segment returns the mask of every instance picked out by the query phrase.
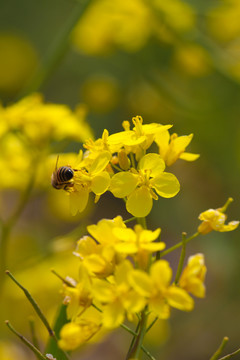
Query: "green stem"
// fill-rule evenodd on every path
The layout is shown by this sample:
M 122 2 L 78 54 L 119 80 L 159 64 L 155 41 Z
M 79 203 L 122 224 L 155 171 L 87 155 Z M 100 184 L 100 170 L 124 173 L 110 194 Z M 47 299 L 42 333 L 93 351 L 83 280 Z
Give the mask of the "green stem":
M 144 228 L 142 229 L 147 229 L 146 218 L 147 217 L 138 217 L 137 220 L 138 224 L 139 224 Z
M 236 351 L 221 358 L 218 360 L 228 360 L 233 357 L 239 354 L 240 354 L 240 349 L 236 350 Z
M 57 36 L 55 40 L 51 45 L 49 50 L 47 54 L 32 80 L 26 87 L 19 96 L 20 97 L 24 96 L 30 93 L 38 90 L 46 81 L 57 67 L 63 57 L 68 49 L 69 42 L 69 38 L 73 29 L 77 23 L 84 13 L 91 2 L 91 0 L 81 0 L 83 1 L 76 2 L 76 4 L 66 23 L 57 31 Z
M 135 340 L 135 342 L 127 358 L 128 359 L 134 358 L 138 359 L 139 358 L 142 347 L 143 340 L 146 332 L 147 317 L 148 317 L 147 313 L 147 309 L 146 308 L 142 311 L 141 316 L 141 318 L 139 326 L 139 332 Z
M 182 245 L 183 244 L 182 241 L 180 242 L 166 250 L 161 253 L 161 256 L 164 256 L 170 253 L 176 249 L 180 248 Z M 198 232 L 194 234 L 190 237 L 185 240 L 185 244 L 186 244 L 190 241 L 195 238 L 199 235 L 201 234 L 199 233 Z
M 224 337 L 218 349 L 217 350 L 210 359 L 211 360 L 217 360 L 221 354 L 226 345 L 229 340 L 229 338 L 228 337 Z
M 159 318 L 157 316 L 148 327 L 147 326 L 146 333 L 149 331 Z
M 180 276 L 182 272 L 183 265 L 186 253 L 186 233 L 182 233 L 182 248 L 179 262 L 178 267 L 176 274 L 175 280 L 175 284 L 177 284 L 179 280 Z
M 39 344 L 38 339 L 36 335 L 35 327 L 35 323 L 33 317 L 30 317 L 29 319 L 30 333 L 31 331 L 32 341 L 33 345 L 37 348 L 39 348 Z
M 138 218 L 135 217 L 131 217 L 133 218 L 130 218 L 126 220 L 124 220 L 125 225 L 126 224 L 132 221 L 134 221 Z
M 127 360 L 132 350 L 135 340 L 138 335 L 139 328 L 140 324 L 140 321 L 138 321 L 138 323 L 136 327 L 135 333 L 133 335 L 132 341 L 131 341 L 129 349 L 127 354 L 126 358 Z
M 10 330 L 12 332 L 34 353 L 39 360 L 46 360 L 47 358 L 32 344 L 22 335 L 15 330 L 9 322 L 7 319 L 5 322 L 8 327 Z
M 48 331 L 50 336 L 53 337 L 57 342 L 57 339 L 54 332 L 51 328 L 51 327 L 43 313 L 36 302 L 26 288 L 23 287 L 10 272 L 10 271 L 7 270 L 6 273 L 24 293 L 27 298 L 33 307 L 39 317 L 45 326 Z

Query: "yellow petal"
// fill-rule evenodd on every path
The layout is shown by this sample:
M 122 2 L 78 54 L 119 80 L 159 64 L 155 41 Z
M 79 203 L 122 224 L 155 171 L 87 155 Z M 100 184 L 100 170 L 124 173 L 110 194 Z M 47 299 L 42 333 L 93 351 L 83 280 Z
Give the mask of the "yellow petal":
M 158 260 L 160 261 L 156 261 L 151 267 L 150 271 L 150 275 L 157 287 L 161 290 L 166 288 L 167 287 L 168 287 L 172 277 L 172 270 L 169 265 L 169 263 L 165 260 Z
M 149 153 L 141 158 L 141 159 L 138 166 L 140 170 L 151 170 L 151 175 L 149 176 L 153 177 L 157 176 L 163 172 L 165 168 L 165 163 L 163 159 L 162 159 L 160 155 L 152 153 Z
M 108 303 L 113 301 L 115 297 L 114 291 L 114 287 L 109 283 L 107 281 L 98 279 L 94 279 L 93 282 L 92 292 L 94 297 L 95 298 L 99 301 L 104 303 Z
M 109 190 L 112 192 L 115 197 L 122 198 L 128 195 L 136 188 L 138 180 L 138 176 L 135 175 L 129 172 L 121 172 L 116 174 L 112 177 Z
M 141 231 L 140 235 L 139 236 L 139 241 L 142 242 L 152 242 L 152 241 L 157 239 L 159 237 L 161 230 L 160 228 L 159 228 L 154 231 L 146 230 Z
M 87 206 L 89 194 L 88 188 L 75 185 L 76 190 L 70 193 L 69 198 L 70 196 L 70 209 L 71 213 L 73 216 L 77 214 L 77 212 L 82 212 L 85 208 Z
M 90 168 L 90 171 L 88 171 L 92 174 L 96 174 L 103 171 L 105 169 L 109 162 L 111 158 L 111 154 L 107 151 L 103 151 L 94 161 Z
M 149 310 L 154 312 L 160 319 L 168 319 L 170 315 L 170 306 L 165 302 L 163 298 L 155 297 L 149 300 Z
M 110 183 L 110 174 L 105 171 L 93 177 L 91 184 L 91 189 L 96 195 L 100 195 L 107 191 Z
M 174 174 L 168 173 L 165 172 L 160 175 L 159 175 L 151 181 L 152 185 L 156 191 L 159 195 L 166 198 L 170 198 L 174 196 L 178 193 L 180 189 L 180 185 L 178 180 Z
M 180 310 L 186 311 L 190 311 L 192 310 L 194 306 L 194 302 L 190 295 L 184 290 L 179 288 L 175 286 L 170 286 L 172 287 L 169 287 L 165 295 L 168 301 L 169 305 L 176 308 Z
M 128 212 L 137 217 L 143 217 L 147 216 L 150 212 L 152 208 L 152 198 L 148 189 L 146 186 L 142 186 L 134 191 L 127 199 L 126 208 Z
M 106 328 L 110 328 L 110 329 L 118 327 L 124 320 L 124 309 L 120 301 L 116 301 L 104 307 L 103 314 L 103 324 Z
M 146 250 L 150 252 L 160 251 L 164 249 L 166 247 L 165 243 L 161 242 L 153 242 L 149 243 L 141 243 L 140 247 L 142 248 L 140 249 Z
M 148 274 L 140 270 L 133 270 L 129 275 L 129 281 L 132 286 L 140 295 L 148 297 L 150 296 L 153 290 L 153 285 L 151 280 Z
M 187 161 L 193 161 L 197 160 L 200 156 L 200 154 L 196 154 L 185 152 L 184 152 L 178 157 L 181 159 Z
M 233 221 L 229 222 L 227 225 L 223 225 L 219 230 L 221 232 L 231 231 L 236 229 L 238 227 L 239 223 L 239 221 Z

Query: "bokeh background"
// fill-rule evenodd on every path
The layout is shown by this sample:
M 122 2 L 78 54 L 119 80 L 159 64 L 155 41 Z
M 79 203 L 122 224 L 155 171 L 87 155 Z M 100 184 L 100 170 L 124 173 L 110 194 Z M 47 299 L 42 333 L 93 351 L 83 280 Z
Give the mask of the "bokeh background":
M 92 199 L 84 213 L 74 218 L 70 216 L 65 196 L 51 188 L 50 176 L 55 164 L 57 153 L 67 153 L 61 156 L 62 163 L 71 162 L 89 134 L 99 137 L 105 127 L 111 133 L 121 130 L 121 122 L 141 114 L 145 123 L 152 122 L 174 125 L 172 130 L 180 135 L 195 134 L 188 150 L 202 155 L 195 163 L 187 163 L 180 160 L 171 168 L 181 182 L 181 192 L 174 199 L 160 199 L 147 222 L 151 228 L 161 227 L 163 240 L 170 246 L 181 240 L 181 232 L 193 233 L 197 230 L 199 213 L 207 209 L 221 207 L 230 195 L 235 199 L 228 211 L 230 220 L 238 220 L 240 216 L 239 174 L 240 166 L 240 4 L 238 0 L 210 0 L 206 1 L 188 0 L 95 0 L 87 1 L 67 0 L 50 0 L 34 1 L 2 0 L 0 4 L 0 97 L 2 104 L 0 115 L 0 164 L 1 168 L 0 183 L 1 190 L 0 205 L 2 225 L 15 213 L 23 196 L 27 195 L 25 205 L 17 215 L 9 236 L 7 250 L 4 254 L 5 264 L 34 296 L 52 322 L 61 300 L 61 282 L 49 271 L 52 267 L 64 276 L 77 274 L 77 261 L 72 255 L 76 240 L 85 233 L 85 226 L 104 217 L 110 218 L 118 214 L 127 215 L 121 203 L 108 194 L 94 207 Z M 205 254 L 207 267 L 207 297 L 197 302 L 195 310 L 188 314 L 174 311 L 169 322 L 160 322 L 145 343 L 157 360 L 198 360 L 209 359 L 225 335 L 231 338 L 225 352 L 229 353 L 240 347 L 240 251 L 239 230 L 232 233 L 214 233 L 198 238 L 187 246 L 187 256 L 200 251 Z M 28 317 L 33 314 L 43 343 L 47 336 L 20 290 L 1 275 L 0 318 L 0 359 L 31 359 L 31 355 L 8 330 L 3 321 L 8 318 L 24 336 L 30 337 Z M 24 142 L 24 127 L 18 115 L 5 113 L 7 108 L 28 94 L 40 92 L 47 103 L 64 104 L 68 107 L 60 110 L 59 118 L 54 119 L 53 133 L 49 130 L 48 117 L 39 120 L 31 144 Z M 122 330 L 117 330 L 98 343 L 89 345 L 74 354 L 73 359 L 123 360 L 131 338 Z M 71 112 L 77 115 L 82 128 L 78 137 L 70 131 L 64 136 L 65 127 Z M 177 251 L 167 258 L 175 269 L 180 255 Z M 26 192 L 31 176 L 35 178 L 33 188 Z M 56 129 L 62 129 L 61 137 L 52 135 Z M 8 127 L 8 122 L 15 121 L 15 127 Z

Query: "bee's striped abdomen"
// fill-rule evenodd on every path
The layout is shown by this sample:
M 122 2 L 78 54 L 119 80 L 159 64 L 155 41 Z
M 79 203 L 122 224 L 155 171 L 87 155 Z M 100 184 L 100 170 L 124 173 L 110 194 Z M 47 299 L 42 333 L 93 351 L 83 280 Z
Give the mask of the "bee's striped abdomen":
M 72 179 L 74 175 L 74 171 L 69 167 L 65 166 L 63 166 L 59 168 L 57 172 L 57 179 L 59 183 L 63 183 L 67 182 Z

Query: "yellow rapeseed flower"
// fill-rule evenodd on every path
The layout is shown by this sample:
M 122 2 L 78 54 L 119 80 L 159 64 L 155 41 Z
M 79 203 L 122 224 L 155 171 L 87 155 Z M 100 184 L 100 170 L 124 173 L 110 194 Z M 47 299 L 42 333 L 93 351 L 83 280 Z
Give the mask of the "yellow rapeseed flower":
M 206 234 L 212 231 L 213 230 L 221 232 L 231 231 L 236 229 L 239 225 L 239 221 L 232 221 L 225 225 L 225 222 L 228 216 L 224 213 L 229 203 L 233 201 L 233 199 L 229 198 L 227 202 L 222 208 L 214 209 L 210 209 L 203 212 L 199 215 L 199 219 L 203 221 L 202 222 L 199 226 L 198 228 L 198 232 L 202 234 Z
M 148 215 L 152 208 L 152 199 L 158 200 L 157 194 L 166 198 L 170 198 L 176 195 L 180 189 L 180 185 L 174 174 L 164 172 L 165 164 L 160 155 L 152 153 L 149 153 L 141 158 L 138 165 L 138 171 L 134 169 L 130 171 L 117 173 L 112 177 L 110 187 L 109 189 L 113 194 L 116 197 L 122 198 L 127 197 L 126 207 L 128 212 L 137 217 L 144 217 Z
M 132 123 L 133 121 L 134 126 L 132 130 L 130 130 L 130 124 L 128 121 L 124 121 L 123 124 L 125 131 L 120 132 L 110 135 L 108 139 L 108 143 L 113 146 L 117 146 L 124 147 L 127 153 L 133 152 L 136 156 L 136 160 L 138 160 L 144 155 L 146 150 L 150 147 L 155 139 L 156 135 L 161 133 L 167 130 L 173 126 L 171 125 L 163 125 L 155 123 L 147 124 L 143 124 L 143 120 L 141 116 L 137 116 L 132 118 Z
M 98 279 L 93 279 L 93 285 L 92 292 L 94 297 L 98 302 L 102 303 L 102 323 L 104 327 L 109 328 L 115 328 L 119 326 L 124 320 L 126 315 L 131 322 L 135 314 L 139 312 L 144 308 L 146 301 L 143 296 L 139 296 L 129 283 L 129 279 L 130 273 L 134 270 L 132 265 L 127 259 L 117 267 L 113 277 L 110 278 L 109 281 Z
M 170 284 L 172 276 L 172 271 L 170 267 L 168 262 L 164 260 L 157 261 L 151 266 L 149 274 L 141 270 L 134 270 L 130 275 L 130 282 L 133 287 L 139 295 L 144 297 L 147 299 L 147 303 L 149 307 L 149 310 L 156 314 L 160 318 L 165 319 L 170 316 L 170 306 L 184 311 L 192 311 L 194 304 L 193 300 L 185 290 L 178 287 Z
M 68 323 L 63 326 L 60 332 L 60 339 L 58 342 L 59 347 L 64 350 L 68 351 L 69 350 L 73 350 L 89 341 L 92 337 L 98 333 L 101 328 L 101 314 L 97 310 L 92 307 L 90 307 L 79 317 L 73 322 Z
M 144 269 L 147 267 L 149 259 L 149 254 L 158 251 L 165 249 L 165 243 L 161 242 L 153 242 L 160 236 L 161 229 L 159 228 L 154 231 L 148 230 L 143 229 L 141 225 L 135 225 L 134 230 L 129 228 L 115 228 L 113 231 L 114 234 L 119 241 L 115 245 L 114 247 L 116 251 L 122 254 L 130 255 L 134 256 L 137 263 L 140 268 Z
M 126 228 L 126 226 L 120 216 L 115 217 L 117 218 L 111 219 L 103 219 L 99 221 L 97 225 L 91 225 L 87 227 L 88 231 L 95 239 L 95 240 L 89 236 L 85 236 L 80 239 L 77 244 L 77 248 L 74 254 L 79 257 L 89 273 L 99 277 L 107 277 L 112 274 L 116 266 L 126 255 L 122 256 L 116 253 L 116 251 L 114 248 L 115 243 L 119 241 L 113 232 L 115 228 L 119 229 Z
M 80 163 L 79 168 L 74 170 L 74 175 L 70 186 L 66 189 L 69 193 L 70 199 L 70 207 L 72 215 L 74 215 L 78 212 L 82 212 L 87 205 L 88 200 L 90 191 L 96 195 L 96 202 L 102 194 L 107 191 L 110 183 L 110 177 L 109 173 L 105 170 L 111 158 L 111 154 L 107 151 L 106 151 L 99 154 L 89 167 L 88 169 Z
M 178 158 L 188 161 L 193 161 L 197 159 L 200 155 L 198 154 L 194 154 L 186 152 L 185 151 L 186 148 L 192 140 L 193 134 L 183 136 L 179 136 L 175 133 L 170 136 L 169 132 L 167 130 L 165 131 L 157 134 L 155 140 L 159 148 L 159 153 L 165 162 L 167 166 L 169 166 L 176 162 Z
M 192 294 L 197 297 L 203 298 L 205 295 L 205 287 L 204 282 L 207 269 L 204 263 L 204 255 L 199 253 L 190 257 L 189 257 L 187 266 L 184 269 L 179 281 L 179 286 Z

